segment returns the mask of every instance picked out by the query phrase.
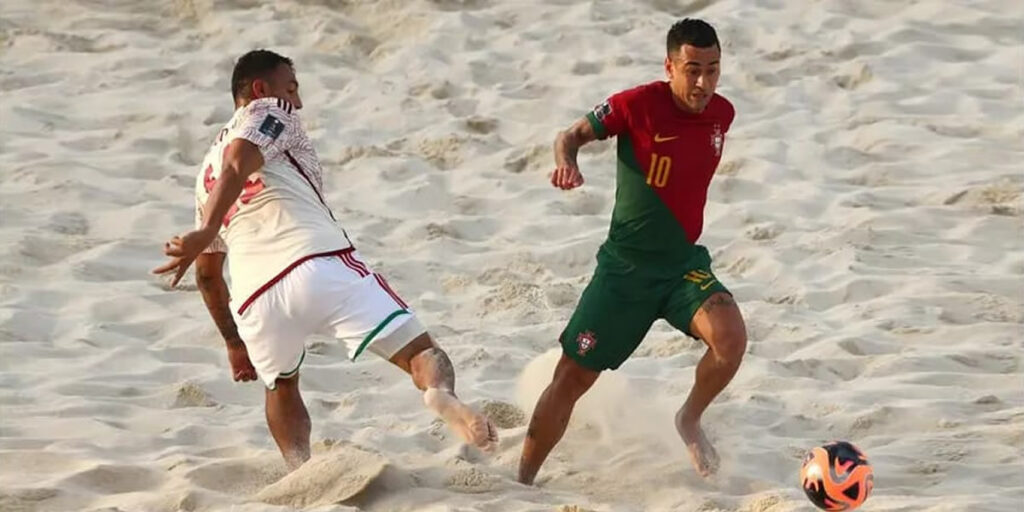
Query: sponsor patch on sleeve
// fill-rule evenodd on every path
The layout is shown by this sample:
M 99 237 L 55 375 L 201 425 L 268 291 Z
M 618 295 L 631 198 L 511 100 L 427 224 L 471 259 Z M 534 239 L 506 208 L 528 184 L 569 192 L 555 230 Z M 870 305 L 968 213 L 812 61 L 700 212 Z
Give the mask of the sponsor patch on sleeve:
M 607 100 L 594 108 L 594 115 L 599 121 L 603 121 L 612 111 L 611 105 Z
M 260 126 L 258 131 L 274 140 L 275 140 L 280 136 L 286 126 L 282 121 L 270 114 L 268 114 Z

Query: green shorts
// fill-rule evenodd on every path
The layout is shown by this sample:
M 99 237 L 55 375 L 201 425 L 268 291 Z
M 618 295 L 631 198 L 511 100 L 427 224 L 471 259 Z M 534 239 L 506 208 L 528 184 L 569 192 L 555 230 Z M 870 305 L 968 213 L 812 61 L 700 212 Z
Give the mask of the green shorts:
M 564 353 L 584 367 L 597 371 L 616 369 L 636 350 L 655 320 L 662 318 L 674 327 L 692 337 L 697 338 L 690 330 L 692 319 L 703 303 L 716 292 L 730 293 L 711 271 L 711 259 L 706 249 L 700 246 L 698 251 L 676 275 L 669 277 L 650 277 L 614 269 L 599 263 L 591 280 L 582 295 L 574 313 L 560 338 Z

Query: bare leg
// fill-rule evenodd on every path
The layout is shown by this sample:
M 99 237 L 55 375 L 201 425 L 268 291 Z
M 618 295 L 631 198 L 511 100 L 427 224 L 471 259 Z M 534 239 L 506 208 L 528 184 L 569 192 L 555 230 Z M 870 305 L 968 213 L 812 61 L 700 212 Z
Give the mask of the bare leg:
M 523 484 L 532 485 L 540 467 L 553 448 L 561 439 L 565 431 L 575 404 L 580 397 L 593 385 L 600 373 L 583 367 L 563 354 L 556 367 L 552 381 L 541 395 L 535 407 L 525 439 L 519 467 L 518 480 Z
M 703 431 L 700 422 L 702 414 L 717 395 L 726 387 L 738 370 L 745 350 L 747 340 L 744 322 L 735 301 L 727 293 L 718 293 L 709 298 L 698 311 L 692 322 L 691 331 L 705 341 L 709 348 L 697 365 L 694 385 L 686 401 L 677 413 L 675 419 L 676 428 L 691 454 L 691 458 L 697 472 L 703 476 L 707 476 L 717 471 L 719 463 L 719 456 Z
M 310 458 L 310 446 L 309 442 L 311 427 L 311 422 L 299 391 L 299 375 L 293 377 L 276 379 L 276 390 L 266 390 L 266 403 L 265 408 L 267 422 L 273 437 L 289 468 L 294 470 Z
M 455 393 L 455 376 L 452 364 L 446 353 L 434 344 L 428 334 L 424 333 L 413 340 L 389 360 L 393 363 L 409 373 L 416 387 L 424 392 L 423 398 L 426 406 L 431 410 L 467 442 L 486 452 L 490 452 L 496 449 L 498 439 L 497 430 L 488 419 L 459 400 Z

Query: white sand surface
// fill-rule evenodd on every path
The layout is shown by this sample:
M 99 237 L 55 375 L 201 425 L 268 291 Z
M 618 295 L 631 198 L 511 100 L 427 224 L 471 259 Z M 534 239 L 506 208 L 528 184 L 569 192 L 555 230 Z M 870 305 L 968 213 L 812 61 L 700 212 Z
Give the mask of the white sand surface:
M 875 467 L 876 487 L 864 510 L 894 512 L 1012 512 L 1024 508 L 1024 377 L 1021 366 L 1024 314 L 1024 103 L 1022 99 L 1024 8 L 1018 1 L 753 0 L 697 1 L 384 0 L 314 1 L 3 0 L 0 4 L 0 511 L 283 511 L 310 504 L 310 510 L 615 511 L 648 510 L 774 512 L 813 510 L 798 486 L 802 450 L 831 439 L 847 439 L 864 449 Z M 312 338 L 302 377 L 318 457 L 336 472 L 307 471 L 275 486 L 292 501 L 260 502 L 286 473 L 264 422 L 261 385 L 231 382 L 222 343 L 191 281 L 173 292 L 152 275 L 166 238 L 191 227 L 194 173 L 213 135 L 232 113 L 228 79 L 235 58 L 259 46 L 294 58 L 306 107 L 301 115 L 325 164 L 329 200 L 363 254 L 416 309 L 455 362 L 459 395 L 501 421 L 502 446 L 490 459 L 466 448 L 422 408 L 420 396 L 400 371 L 371 356 L 351 364 L 331 339 Z M 614 144 L 589 145 L 579 157 L 587 185 L 567 193 L 548 185 L 553 135 L 613 92 L 660 77 L 666 29 L 684 14 L 701 16 L 717 26 L 724 49 L 721 92 L 735 104 L 737 113 L 710 196 L 702 242 L 712 250 L 717 275 L 735 292 L 749 325 L 750 349 L 739 375 L 706 413 L 706 429 L 724 459 L 720 475 L 707 481 L 697 477 L 671 427 L 672 412 L 683 402 L 704 347 L 659 322 L 630 362 L 600 380 L 531 488 L 514 483 L 526 416 L 551 373 L 555 342 L 594 266 L 594 252 L 605 236 L 614 197 Z M 343 495 L 366 486 L 342 505 L 317 501 Z

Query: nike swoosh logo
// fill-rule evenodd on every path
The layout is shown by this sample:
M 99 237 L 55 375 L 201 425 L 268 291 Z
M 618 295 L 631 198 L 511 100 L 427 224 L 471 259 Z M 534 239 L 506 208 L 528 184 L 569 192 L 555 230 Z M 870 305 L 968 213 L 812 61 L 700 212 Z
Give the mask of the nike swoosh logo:
M 717 281 L 715 280 L 711 280 L 711 281 L 704 285 L 700 286 L 700 288 L 702 291 L 706 290 Z
M 654 142 L 657 143 L 673 140 L 679 138 L 679 136 L 663 137 L 662 138 L 659 134 L 655 134 L 654 138 Z

